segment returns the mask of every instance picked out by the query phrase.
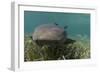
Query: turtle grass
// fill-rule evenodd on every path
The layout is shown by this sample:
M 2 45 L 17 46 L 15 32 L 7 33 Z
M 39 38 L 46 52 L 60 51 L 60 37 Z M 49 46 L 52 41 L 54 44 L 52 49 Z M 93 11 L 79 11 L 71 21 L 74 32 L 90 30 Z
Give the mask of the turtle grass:
M 66 41 L 64 42 L 57 41 L 55 40 L 51 41 L 45 40 L 41 40 L 33 41 L 31 35 L 26 35 L 28 36 L 24 36 L 24 60 L 25 62 L 30 61 L 40 61 L 55 60 L 60 60 L 75 59 L 85 59 L 90 58 L 90 45 L 88 43 L 90 42 L 83 42 L 82 40 L 78 40 L 66 39 Z

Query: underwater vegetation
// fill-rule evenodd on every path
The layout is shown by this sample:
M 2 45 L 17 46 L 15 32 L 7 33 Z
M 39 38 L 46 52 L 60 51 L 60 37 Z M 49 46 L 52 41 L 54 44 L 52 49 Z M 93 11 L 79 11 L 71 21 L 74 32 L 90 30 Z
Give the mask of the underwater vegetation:
M 76 59 L 86 59 L 90 58 L 90 45 L 89 43 L 91 42 L 84 40 L 83 41 L 83 37 L 79 37 L 81 38 L 77 37 L 80 39 L 73 39 L 75 40 L 71 39 L 66 39 L 66 40 L 62 45 L 62 42 L 58 41 L 49 41 L 45 40 L 35 41 L 32 40 L 32 36 L 30 35 L 25 35 L 24 38 L 24 60 L 25 62 L 30 61 L 40 61 L 55 60 L 61 60 Z
M 34 33 L 29 35 L 30 34 L 24 35 L 24 61 L 37 61 L 52 60 L 59 60 L 74 59 L 85 59 L 90 58 L 90 42 L 86 37 L 85 35 L 85 37 L 80 35 L 77 35 L 77 38 L 73 37 L 68 38 L 67 31 L 65 31 L 65 30 L 67 26 L 63 27 L 65 28 L 58 26 L 59 25 L 55 23 L 53 24 L 48 24 L 50 25 L 44 24 L 39 26 L 35 29 Z

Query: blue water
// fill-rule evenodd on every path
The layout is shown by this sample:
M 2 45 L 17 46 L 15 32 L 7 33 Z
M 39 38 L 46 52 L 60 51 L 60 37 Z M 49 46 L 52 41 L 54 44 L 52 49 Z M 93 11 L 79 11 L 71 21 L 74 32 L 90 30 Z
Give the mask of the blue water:
M 24 33 L 32 33 L 35 29 L 36 27 L 42 24 L 55 23 L 59 24 L 59 26 L 63 27 L 67 25 L 69 27 L 65 30 L 67 31 L 69 36 L 77 36 L 75 35 L 81 36 L 79 35 L 84 36 L 89 38 L 90 36 L 90 14 L 78 13 L 65 13 L 51 12 L 44 12 L 30 11 L 24 11 Z

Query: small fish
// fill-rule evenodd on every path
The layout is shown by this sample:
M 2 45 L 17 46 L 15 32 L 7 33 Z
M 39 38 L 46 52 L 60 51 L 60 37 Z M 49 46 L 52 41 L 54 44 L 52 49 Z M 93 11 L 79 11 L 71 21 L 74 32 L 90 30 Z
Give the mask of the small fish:
M 56 22 L 53 24 L 58 25 L 60 25 L 56 23 Z
M 67 24 L 65 27 L 64 25 L 64 29 L 67 29 L 68 28 Z M 60 25 L 59 24 L 55 22 L 54 24 L 56 25 Z
M 64 29 L 67 29 L 68 28 L 67 24 L 65 27 L 64 25 Z

